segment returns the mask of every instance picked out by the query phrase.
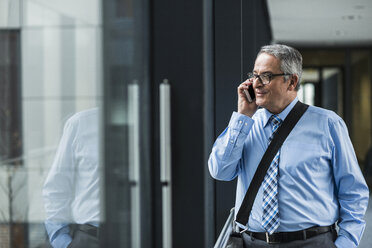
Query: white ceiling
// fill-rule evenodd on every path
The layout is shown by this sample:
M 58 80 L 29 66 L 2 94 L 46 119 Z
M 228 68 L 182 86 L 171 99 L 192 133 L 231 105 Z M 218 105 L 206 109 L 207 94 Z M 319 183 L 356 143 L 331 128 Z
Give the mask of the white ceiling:
M 270 19 L 274 43 L 285 43 L 300 46 L 372 46 L 372 0 L 267 0 Z

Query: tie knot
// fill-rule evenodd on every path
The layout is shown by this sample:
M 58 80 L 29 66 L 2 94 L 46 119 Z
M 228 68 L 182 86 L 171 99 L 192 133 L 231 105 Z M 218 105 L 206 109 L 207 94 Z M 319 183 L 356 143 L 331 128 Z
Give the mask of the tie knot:
M 272 124 L 272 132 L 273 132 L 271 136 L 269 138 L 269 143 L 271 142 L 274 136 L 282 122 L 282 120 L 276 115 L 272 115 L 269 120 Z
M 273 127 L 280 125 L 282 121 L 279 116 L 275 115 L 272 115 L 270 118 L 270 120 L 273 125 Z

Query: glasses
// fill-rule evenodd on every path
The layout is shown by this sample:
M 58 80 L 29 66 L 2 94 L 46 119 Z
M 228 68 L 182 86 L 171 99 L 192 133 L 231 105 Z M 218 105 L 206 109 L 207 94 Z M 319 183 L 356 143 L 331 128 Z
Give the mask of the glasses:
M 252 73 L 248 73 L 248 79 L 252 79 L 254 80 L 259 79 L 261 83 L 265 85 L 270 83 L 273 77 L 280 76 L 284 76 L 293 75 L 291 74 L 283 73 L 279 74 L 265 73 L 260 75 Z

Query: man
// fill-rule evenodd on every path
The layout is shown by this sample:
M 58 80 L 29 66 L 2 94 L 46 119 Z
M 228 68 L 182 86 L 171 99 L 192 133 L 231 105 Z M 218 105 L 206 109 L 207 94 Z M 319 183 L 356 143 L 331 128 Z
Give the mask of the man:
M 342 119 L 333 112 L 316 107 L 310 106 L 290 133 L 273 160 L 255 199 L 248 223 L 236 223 L 243 230 L 244 247 L 274 247 L 270 243 L 273 239 L 281 247 L 356 247 L 359 243 L 365 227 L 364 215 L 368 204 L 369 191 L 359 167 L 345 124 Z M 298 101 L 297 93 L 302 72 L 302 56 L 296 49 L 283 45 L 271 45 L 262 47 L 256 59 L 253 72 L 246 81 L 238 86 L 238 111 L 233 113 L 228 126 L 215 142 L 209 160 L 209 172 L 217 180 L 231 180 L 238 177 L 235 207 L 237 213 L 259 163 L 269 143 L 269 139 Z M 252 84 L 256 97 L 255 101 L 249 103 L 244 92 Z M 333 226 L 336 222 L 339 228 L 338 236 Z
M 66 122 L 61 140 L 53 163 L 43 188 L 43 195 L 47 217 L 45 224 L 51 245 L 56 248 L 98 247 L 98 228 L 100 217 L 99 200 L 100 196 L 99 191 L 99 183 L 98 132 L 98 109 L 96 108 L 76 113 Z

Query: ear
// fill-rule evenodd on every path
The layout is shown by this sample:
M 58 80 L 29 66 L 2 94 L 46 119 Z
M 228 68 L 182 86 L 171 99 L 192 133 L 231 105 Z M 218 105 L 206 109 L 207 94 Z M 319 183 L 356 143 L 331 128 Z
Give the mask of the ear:
M 289 90 L 293 91 L 295 90 L 299 80 L 299 77 L 295 74 L 293 74 L 289 80 L 290 80 L 289 89 Z

